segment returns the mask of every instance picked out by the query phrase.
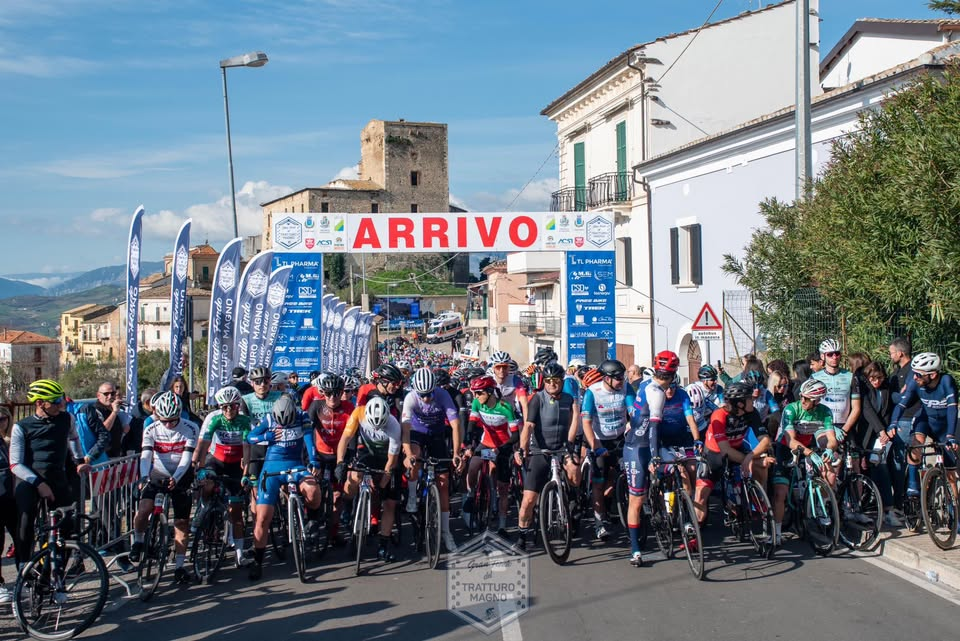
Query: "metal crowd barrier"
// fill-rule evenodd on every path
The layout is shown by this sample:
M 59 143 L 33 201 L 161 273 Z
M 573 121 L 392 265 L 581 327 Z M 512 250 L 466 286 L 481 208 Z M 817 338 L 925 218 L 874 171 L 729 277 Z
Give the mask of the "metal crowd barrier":
M 91 467 L 89 473 L 81 476 L 80 505 L 85 514 L 99 514 L 99 526 L 91 529 L 86 536 L 87 542 L 101 553 L 105 560 L 112 579 L 125 588 L 128 597 L 132 596 L 131 586 L 120 577 L 120 561 L 126 561 L 128 552 L 127 547 L 133 527 L 133 521 L 137 508 L 135 491 L 139 475 L 139 454 L 130 454 Z

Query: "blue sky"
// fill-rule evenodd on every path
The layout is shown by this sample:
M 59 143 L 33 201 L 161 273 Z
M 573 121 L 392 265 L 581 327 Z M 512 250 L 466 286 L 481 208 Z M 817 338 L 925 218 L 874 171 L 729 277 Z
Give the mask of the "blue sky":
M 448 122 L 451 199 L 472 210 L 506 209 L 523 185 L 533 180 L 511 209 L 544 210 L 557 183 L 557 159 L 548 159 L 556 143 L 554 125 L 538 114 L 544 106 L 631 45 L 700 25 L 714 7 L 715 0 L 544 2 L 437 0 L 288 0 L 281 2 L 207 0 L 3 0 L 0 6 L 0 183 L 4 191 L 0 213 L 4 234 L 0 273 L 77 271 L 123 262 L 130 214 L 139 203 L 145 204 L 144 259 L 155 260 L 170 251 L 176 229 L 187 216 L 194 217 L 193 245 L 206 239 L 219 248 L 232 233 L 219 59 L 253 50 L 265 51 L 271 60 L 264 68 L 228 70 L 234 163 L 242 232 L 257 233 L 260 221 L 258 203 L 350 172 L 359 159 L 359 131 L 372 118 Z M 821 50 L 826 53 L 857 17 L 937 18 L 923 0 L 821 0 Z M 724 0 L 714 21 L 760 5 L 757 0 Z

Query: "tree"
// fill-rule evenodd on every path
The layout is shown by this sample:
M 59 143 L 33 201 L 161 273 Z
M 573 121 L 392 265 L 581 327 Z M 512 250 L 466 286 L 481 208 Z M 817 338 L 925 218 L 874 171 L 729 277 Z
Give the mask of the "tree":
M 952 15 L 960 14 L 960 0 L 933 0 L 928 3 L 928 7 L 933 10 L 938 11 L 942 11 Z

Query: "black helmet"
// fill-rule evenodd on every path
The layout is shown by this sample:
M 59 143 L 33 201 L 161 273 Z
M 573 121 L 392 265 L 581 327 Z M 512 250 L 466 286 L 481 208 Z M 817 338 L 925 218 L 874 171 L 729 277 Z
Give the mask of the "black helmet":
M 599 369 L 604 376 L 616 377 L 620 377 L 624 376 L 625 370 L 625 366 L 619 360 L 609 359 L 604 361 L 600 364 Z
M 449 372 L 445 369 L 441 368 L 437 368 L 433 370 L 436 386 L 441 387 L 445 387 L 451 384 L 451 378 Z
M 702 381 L 705 380 L 717 380 L 718 376 L 717 370 L 711 365 L 707 364 L 700 367 L 698 371 L 698 379 Z
M 273 417 L 278 424 L 282 426 L 291 426 L 298 415 L 298 409 L 297 404 L 291 396 L 284 394 L 279 397 L 274 404 L 272 410 Z
M 552 347 L 545 346 L 538 349 L 535 354 L 533 361 L 536 365 L 543 366 L 550 362 L 558 360 L 558 356 Z
M 549 362 L 543 369 L 543 378 L 563 378 L 565 375 L 565 371 L 562 365 L 556 362 Z
M 401 383 L 405 379 L 403 374 L 395 365 L 388 363 L 384 363 L 377 368 L 374 373 L 374 379 L 383 379 L 384 382 L 390 382 Z
M 742 382 L 737 382 L 728 386 L 724 391 L 723 395 L 725 400 L 734 401 L 744 400 L 752 397 L 753 392 L 753 388 L 750 384 Z
M 322 374 L 319 381 L 319 388 L 328 396 L 339 396 L 344 391 L 344 380 L 338 375 L 331 372 Z

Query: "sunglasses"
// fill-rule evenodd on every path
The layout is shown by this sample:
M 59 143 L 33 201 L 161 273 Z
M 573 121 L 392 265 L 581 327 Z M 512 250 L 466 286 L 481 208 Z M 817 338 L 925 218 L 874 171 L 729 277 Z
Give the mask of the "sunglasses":
M 171 425 L 177 425 L 180 421 L 179 417 L 174 419 L 158 419 L 161 424 L 170 426 Z
M 815 399 L 807 397 L 802 397 L 802 400 L 812 404 L 814 405 L 818 405 L 821 401 L 821 399 Z
M 106 392 L 100 392 L 98 393 L 104 396 L 114 396 L 118 393 L 115 391 L 110 391 Z
M 626 378 L 625 377 L 624 375 L 611 375 L 607 377 L 615 381 L 622 381 Z
M 544 383 L 549 384 L 558 384 L 562 383 L 563 379 L 558 377 L 547 377 L 549 378 L 544 378 Z
M 483 394 L 484 395 L 488 395 L 492 392 L 488 389 L 483 389 L 481 390 L 477 390 L 474 395 L 479 395 Z
M 65 396 L 60 396 L 56 398 L 45 402 L 49 403 L 52 405 L 57 405 L 61 404 L 64 400 Z
M 832 351 L 834 352 L 828 352 L 824 354 L 827 357 L 837 357 L 841 356 L 841 352 L 837 351 Z
M 428 399 L 432 397 L 433 395 L 432 391 L 431 393 L 423 394 L 418 394 L 419 398 L 424 399 Z
M 913 372 L 912 376 L 916 379 L 925 379 L 929 377 L 930 377 L 931 373 L 927 372 Z
M 239 409 L 240 404 L 236 402 L 232 402 L 234 403 L 230 403 L 222 404 L 219 406 L 221 410 L 230 409 L 235 409 L 233 410 Z
M 257 379 L 252 379 L 252 383 L 257 385 L 262 384 L 266 384 L 270 382 L 270 379 L 263 378 L 259 378 Z

